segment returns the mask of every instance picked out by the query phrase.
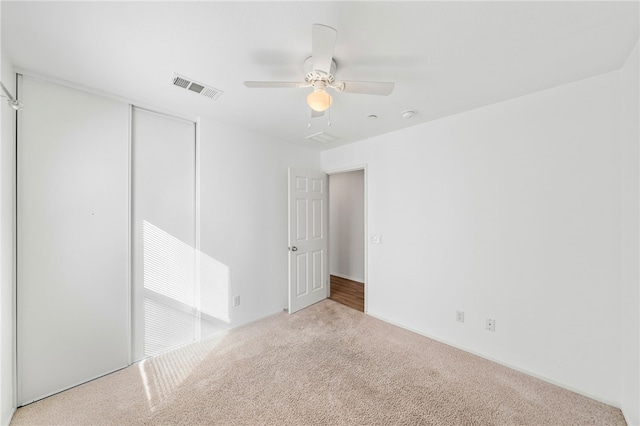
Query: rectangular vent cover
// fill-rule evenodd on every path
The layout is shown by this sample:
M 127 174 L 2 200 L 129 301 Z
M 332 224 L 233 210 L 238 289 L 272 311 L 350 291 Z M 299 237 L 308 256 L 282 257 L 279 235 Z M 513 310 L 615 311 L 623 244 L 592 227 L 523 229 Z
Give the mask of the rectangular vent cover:
M 178 87 L 192 91 L 201 95 L 212 99 L 213 100 L 217 99 L 223 92 L 223 91 L 214 88 L 192 80 L 186 77 L 176 74 L 174 74 L 172 78 L 172 84 Z
M 317 143 L 326 143 L 331 142 L 337 140 L 337 138 L 322 131 L 308 136 L 307 135 L 306 139 Z

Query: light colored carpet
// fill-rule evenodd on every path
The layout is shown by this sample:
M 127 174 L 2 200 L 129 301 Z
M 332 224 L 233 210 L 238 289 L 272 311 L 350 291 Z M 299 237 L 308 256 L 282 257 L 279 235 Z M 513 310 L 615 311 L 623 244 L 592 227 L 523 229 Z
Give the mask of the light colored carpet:
M 73 425 L 127 425 L 131 424 L 176 425 L 572 425 L 625 425 L 619 410 L 378 320 L 327 299 L 292 316 L 284 313 L 232 331 L 218 338 L 179 349 L 21 408 L 15 414 L 12 425 L 68 424 Z

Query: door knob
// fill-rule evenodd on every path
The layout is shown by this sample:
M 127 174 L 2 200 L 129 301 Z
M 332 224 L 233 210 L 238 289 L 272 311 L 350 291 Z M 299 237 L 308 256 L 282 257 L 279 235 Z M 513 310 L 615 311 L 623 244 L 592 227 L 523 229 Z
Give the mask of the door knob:
M 293 246 L 292 248 L 291 246 L 291 251 L 295 251 L 294 252 L 298 250 L 299 249 L 295 246 Z

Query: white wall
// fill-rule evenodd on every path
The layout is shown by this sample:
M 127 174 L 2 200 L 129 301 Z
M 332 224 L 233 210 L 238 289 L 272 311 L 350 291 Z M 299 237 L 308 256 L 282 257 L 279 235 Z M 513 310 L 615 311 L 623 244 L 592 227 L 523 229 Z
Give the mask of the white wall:
M 369 245 L 368 272 L 368 313 L 539 376 L 619 406 L 621 397 L 621 282 L 620 87 L 619 72 L 614 72 L 323 152 L 322 170 L 340 169 L 367 163 L 368 234 L 382 234 L 382 245 Z M 483 329 L 487 316 L 496 320 L 495 333 Z M 456 310 L 465 310 L 465 324 L 455 321 Z
M 231 325 L 239 325 L 283 310 L 287 305 L 288 262 L 287 171 L 288 167 L 319 169 L 319 152 L 276 141 L 265 136 L 203 118 L 200 125 L 200 149 L 201 241 L 200 248 L 203 254 L 229 267 L 231 296 L 241 295 L 241 304 L 230 311 Z
M 0 425 L 8 425 L 15 408 L 14 391 L 14 375 L 13 371 L 14 359 L 14 299 L 15 259 L 14 255 L 15 239 L 15 121 L 16 112 L 6 103 L 5 98 L 0 98 L 1 119 L 0 148 L 0 270 Z M 1 75 L 0 79 L 15 96 L 15 74 L 11 63 L 8 57 L 2 52 Z
M 364 170 L 358 170 L 349 172 L 333 174 L 329 176 L 329 182 L 330 191 L 329 195 L 330 251 L 330 274 L 364 283 L 364 265 Z
M 640 116 L 639 99 L 640 84 L 639 47 L 636 45 L 621 71 L 622 115 L 622 280 L 622 327 L 623 333 L 622 360 L 623 378 L 622 409 L 629 424 L 640 425 L 640 284 L 640 253 L 639 249 L 640 235 L 639 229 L 640 211 L 640 133 L 638 116 Z

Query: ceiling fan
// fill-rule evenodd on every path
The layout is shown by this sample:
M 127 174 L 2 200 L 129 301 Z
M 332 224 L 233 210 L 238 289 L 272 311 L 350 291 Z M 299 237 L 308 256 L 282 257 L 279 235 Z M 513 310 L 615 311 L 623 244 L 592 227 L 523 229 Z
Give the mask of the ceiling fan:
M 338 32 L 332 27 L 315 23 L 312 27 L 312 56 L 306 59 L 303 66 L 305 74 L 304 82 L 277 82 L 245 81 L 244 85 L 249 88 L 302 88 L 313 87 L 313 91 L 307 97 L 307 102 L 312 111 L 312 117 L 322 116 L 325 110 L 331 106 L 333 100 L 326 88 L 330 88 L 339 92 L 375 95 L 388 95 L 393 91 L 394 83 L 390 82 L 363 82 L 335 81 L 335 74 L 338 66 L 333 58 L 333 53 Z

